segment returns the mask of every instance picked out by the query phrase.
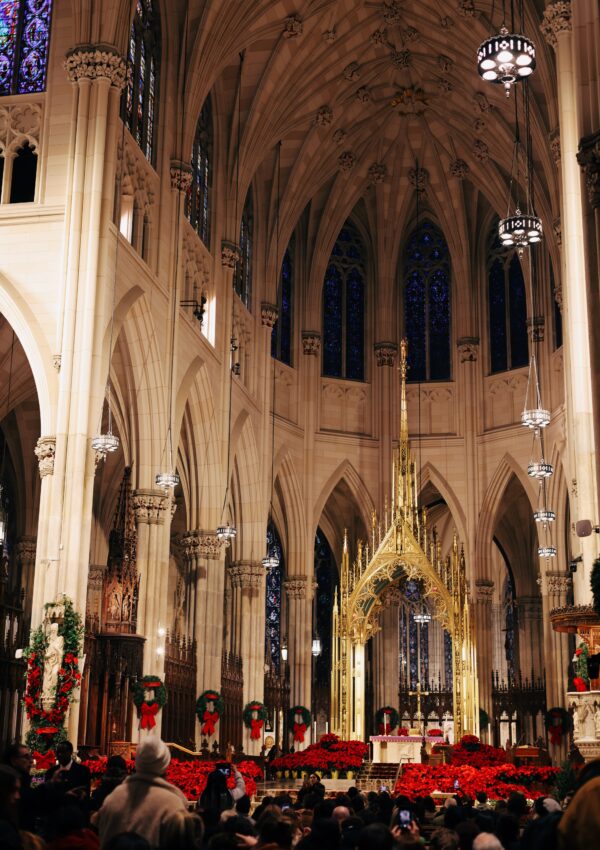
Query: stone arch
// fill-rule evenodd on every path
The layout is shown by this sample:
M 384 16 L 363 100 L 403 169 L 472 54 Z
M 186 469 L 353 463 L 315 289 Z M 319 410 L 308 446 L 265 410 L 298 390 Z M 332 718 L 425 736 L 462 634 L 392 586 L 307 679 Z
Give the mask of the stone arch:
M 370 526 L 372 513 L 375 509 L 374 503 L 363 480 L 351 462 L 345 458 L 331 474 L 321 489 L 320 494 L 315 501 L 315 506 L 312 518 L 311 540 L 313 539 L 326 505 L 331 495 L 339 483 L 344 482 L 349 490 L 357 509 L 362 526 L 367 530 Z M 331 539 L 330 544 L 335 552 Z
M 455 492 L 446 479 L 432 462 L 427 461 L 422 468 L 420 476 L 420 486 L 419 503 L 421 504 L 420 494 L 424 491 L 428 484 L 431 484 L 440 494 L 446 503 L 448 507 L 456 528 L 460 541 L 468 541 L 467 526 L 467 520 L 463 509 L 457 497 Z
M 275 461 L 275 480 L 273 506 L 276 522 L 282 543 L 286 548 L 286 562 L 289 567 L 293 567 L 294 574 L 298 574 L 297 567 L 302 565 L 302 555 L 304 547 L 305 510 L 301 488 L 291 454 L 286 447 L 282 447 Z
M 263 487 L 258 449 L 252 420 L 247 411 L 242 411 L 232 427 L 231 437 L 232 477 L 231 492 L 237 528 L 237 534 L 233 547 L 237 559 L 258 560 L 264 556 L 264 517 L 262 493 Z

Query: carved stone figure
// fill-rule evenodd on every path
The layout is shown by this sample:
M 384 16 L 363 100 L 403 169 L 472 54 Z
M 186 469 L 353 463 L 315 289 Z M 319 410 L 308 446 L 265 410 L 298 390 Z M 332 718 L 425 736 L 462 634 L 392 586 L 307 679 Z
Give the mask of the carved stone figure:
M 44 657 L 44 670 L 42 692 L 42 704 L 45 711 L 51 709 L 55 701 L 58 672 L 62 662 L 64 646 L 64 638 L 58 634 L 58 623 L 51 623 L 49 629 L 48 643 Z

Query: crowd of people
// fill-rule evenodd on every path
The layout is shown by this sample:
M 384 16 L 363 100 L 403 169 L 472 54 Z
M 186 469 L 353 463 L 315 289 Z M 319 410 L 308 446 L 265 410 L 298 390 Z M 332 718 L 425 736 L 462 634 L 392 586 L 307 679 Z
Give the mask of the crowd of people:
M 381 790 L 364 793 L 355 787 L 329 798 L 319 776 L 314 773 L 303 785 L 294 799 L 288 794 L 264 797 L 255 808 L 247 795 L 243 778 L 232 763 L 217 762 L 197 803 L 189 802 L 181 791 L 164 778 L 171 759 L 169 749 L 158 736 L 150 736 L 137 747 L 134 772 L 128 776 L 125 760 L 116 755 L 108 759 L 106 772 L 98 786 L 92 791 L 89 769 L 74 759 L 73 747 L 67 740 L 57 745 L 56 764 L 47 770 L 42 782 L 31 783 L 32 755 L 26 746 L 17 743 L 6 749 L 0 771 L 0 850 L 232 850 L 237 847 L 264 850 L 399 850 L 406 848 L 430 848 L 434 850 L 590 850 L 600 846 L 600 759 L 586 764 L 580 771 L 577 791 L 560 804 L 553 796 L 541 797 L 530 807 L 522 794 L 512 793 L 507 800 L 490 803 L 483 792 L 474 800 L 447 795 L 441 809 L 430 796 L 413 800 Z

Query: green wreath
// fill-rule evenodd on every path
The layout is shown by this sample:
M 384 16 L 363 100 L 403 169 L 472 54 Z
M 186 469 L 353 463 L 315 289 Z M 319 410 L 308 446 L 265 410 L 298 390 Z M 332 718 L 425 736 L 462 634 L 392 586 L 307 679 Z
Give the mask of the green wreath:
M 298 705 L 289 709 L 288 714 L 288 728 L 293 734 L 293 742 L 304 743 L 306 731 L 310 729 L 311 719 L 311 712 L 304 706 Z M 301 715 L 301 720 L 299 724 L 296 720 L 297 715 Z
M 24 653 L 26 664 L 26 687 L 24 697 L 24 704 L 30 727 L 26 737 L 27 745 L 35 752 L 43 754 L 54 750 L 59 742 L 67 738 L 64 726 L 64 722 L 70 703 L 74 701 L 81 678 L 78 658 L 82 643 L 83 633 L 82 619 L 74 608 L 73 603 L 67 596 L 60 596 L 56 602 L 45 604 L 45 610 L 62 607 L 62 619 L 58 624 L 57 635 L 63 639 L 63 652 L 58 671 L 54 700 L 51 708 L 43 708 L 42 701 L 44 661 L 49 639 L 43 623 L 31 634 L 30 643 Z
M 266 707 L 262 702 L 256 701 L 252 701 L 246 704 L 243 713 L 243 718 L 244 726 L 251 730 L 250 737 L 253 740 L 258 740 L 261 736 L 263 727 L 268 715 Z M 253 717 L 256 712 L 257 717 Z
M 562 707 L 553 707 L 547 711 L 544 717 L 545 726 L 550 736 L 550 743 L 559 745 L 563 735 L 572 730 L 572 719 L 570 713 Z
M 140 720 L 140 729 L 146 729 L 150 730 L 155 727 L 156 723 L 155 718 L 159 711 L 163 708 L 167 701 L 167 693 L 165 685 L 159 677 L 154 675 L 147 675 L 138 680 L 132 687 L 133 697 L 133 701 L 137 709 Z M 146 698 L 146 690 L 153 690 L 155 696 L 150 699 Z
M 201 733 L 209 737 L 215 734 L 215 728 L 224 710 L 224 701 L 218 691 L 209 689 L 204 691 L 199 697 L 196 704 L 196 714 L 198 721 L 202 724 Z M 208 709 L 208 704 L 212 702 L 214 708 L 211 713 Z
M 400 720 L 398 711 L 394 708 L 390 706 L 384 706 L 376 712 L 375 718 L 377 726 L 378 734 L 385 735 L 390 734 L 393 730 L 398 728 Z

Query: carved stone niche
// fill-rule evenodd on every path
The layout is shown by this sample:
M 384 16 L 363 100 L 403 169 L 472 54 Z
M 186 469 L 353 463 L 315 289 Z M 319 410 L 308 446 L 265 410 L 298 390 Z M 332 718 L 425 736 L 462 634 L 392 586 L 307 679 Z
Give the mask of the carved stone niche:
M 596 690 L 581 692 L 571 692 L 567 693 L 568 708 L 573 717 L 573 737 L 574 743 L 578 748 L 585 760 L 589 761 L 600 756 L 600 691 Z

